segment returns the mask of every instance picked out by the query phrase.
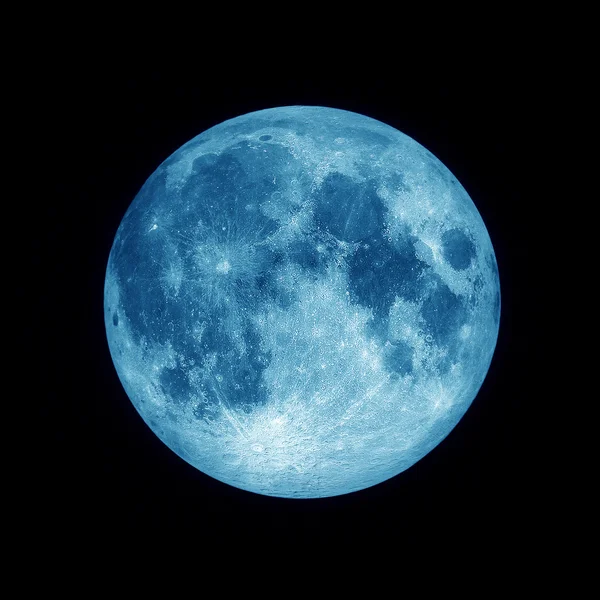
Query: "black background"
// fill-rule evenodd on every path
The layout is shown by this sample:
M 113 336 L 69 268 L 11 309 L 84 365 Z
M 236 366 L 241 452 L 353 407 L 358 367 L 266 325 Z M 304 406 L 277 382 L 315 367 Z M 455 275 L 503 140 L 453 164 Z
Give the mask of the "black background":
M 526 65 L 502 58 L 482 63 L 438 55 L 436 63 L 415 70 L 334 53 L 328 60 L 284 59 L 285 69 L 270 54 L 238 52 L 235 59 L 200 60 L 181 66 L 173 55 L 163 61 L 139 55 L 111 57 L 91 52 L 82 69 L 72 49 L 44 61 L 33 83 L 44 100 L 38 113 L 46 164 L 43 196 L 37 198 L 36 224 L 29 257 L 31 277 L 18 290 L 18 303 L 34 302 L 22 341 L 36 348 L 42 370 L 28 376 L 36 415 L 25 472 L 35 538 L 71 537 L 87 547 L 107 535 L 117 543 L 146 534 L 155 539 L 165 535 L 175 544 L 197 537 L 205 547 L 222 543 L 250 552 L 259 544 L 277 548 L 289 545 L 356 549 L 359 553 L 386 540 L 422 538 L 443 546 L 466 538 L 527 540 L 536 521 L 534 444 L 529 416 L 537 402 L 535 385 L 540 369 L 536 343 L 540 285 L 535 252 L 540 206 L 530 183 L 539 176 L 532 160 L 541 145 L 535 126 L 539 83 Z M 489 374 L 471 408 L 443 443 L 409 470 L 373 488 L 337 498 L 304 501 L 269 498 L 231 488 L 200 473 L 166 448 L 140 419 L 123 390 L 110 358 L 103 322 L 103 283 L 109 251 L 120 220 L 140 187 L 159 164 L 184 143 L 212 125 L 252 110 L 298 104 L 330 106 L 362 113 L 399 129 L 429 149 L 456 175 L 478 207 L 494 244 L 501 278 L 502 310 L 499 339 Z

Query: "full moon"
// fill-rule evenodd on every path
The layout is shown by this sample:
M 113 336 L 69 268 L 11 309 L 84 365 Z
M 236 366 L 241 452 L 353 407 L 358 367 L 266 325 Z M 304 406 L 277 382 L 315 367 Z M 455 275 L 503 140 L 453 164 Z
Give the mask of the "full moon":
M 366 116 L 334 108 L 295 106 L 256 111 L 221 123 L 198 135 L 167 158 L 146 181 L 120 222 L 108 260 L 104 292 L 104 317 L 110 353 L 125 391 L 146 424 L 173 452 L 203 473 L 229 485 L 263 495 L 292 498 L 317 498 L 341 495 L 373 486 L 406 470 L 436 447 L 452 430 L 470 406 L 486 376 L 496 344 L 500 313 L 500 287 L 496 260 L 489 234 L 471 198 L 451 172 L 428 150 L 398 130 Z

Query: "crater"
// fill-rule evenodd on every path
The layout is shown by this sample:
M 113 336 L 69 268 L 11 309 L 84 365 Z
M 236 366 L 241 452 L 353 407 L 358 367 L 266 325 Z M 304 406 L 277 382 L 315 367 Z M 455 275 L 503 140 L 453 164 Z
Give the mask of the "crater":
M 261 141 L 268 141 L 272 139 L 272 136 L 270 135 L 264 134 L 266 135 L 261 135 L 258 139 Z
M 112 316 L 112 321 L 114 326 L 118 326 L 119 320 L 119 318 L 117 312 L 114 312 Z
M 224 259 L 216 265 L 216 271 L 220 273 L 225 274 L 229 273 L 231 269 L 231 265 L 229 261 L 226 259 Z

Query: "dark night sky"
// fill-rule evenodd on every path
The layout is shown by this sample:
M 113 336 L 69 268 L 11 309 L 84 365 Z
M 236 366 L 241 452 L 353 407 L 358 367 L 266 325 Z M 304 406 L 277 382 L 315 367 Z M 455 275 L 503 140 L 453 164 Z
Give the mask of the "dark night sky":
M 48 167 L 30 259 L 36 278 L 31 321 L 23 341 L 36 344 L 45 360 L 40 375 L 30 374 L 35 389 L 35 437 L 26 473 L 31 498 L 44 498 L 35 511 L 35 531 L 41 536 L 60 533 L 89 541 L 106 534 L 195 535 L 207 540 L 227 539 L 245 548 L 249 541 L 284 544 L 291 539 L 324 546 L 375 544 L 387 537 L 422 536 L 450 540 L 473 535 L 521 535 L 534 515 L 532 474 L 534 463 L 527 416 L 536 402 L 534 383 L 539 369 L 534 335 L 537 319 L 536 220 L 539 202 L 530 192 L 535 171 L 530 159 L 539 143 L 534 126 L 536 81 L 501 61 L 480 72 L 474 63 L 442 62 L 424 75 L 392 76 L 390 69 L 340 65 L 294 62 L 285 76 L 270 63 L 253 57 L 234 65 L 221 62 L 207 67 L 200 59 L 193 70 L 138 59 L 89 60 L 84 72 L 63 59 L 45 65 L 38 92 L 46 99 L 41 116 Z M 102 316 L 104 271 L 114 234 L 129 203 L 154 169 L 182 144 L 212 125 L 253 110 L 295 103 L 330 106 L 366 114 L 401 130 L 429 149 L 455 174 L 479 208 L 495 248 L 502 285 L 502 312 L 499 341 L 490 372 L 470 410 L 442 444 L 404 474 L 368 490 L 332 499 L 301 501 L 267 498 L 234 489 L 203 475 L 177 457 L 156 438 L 138 416 L 121 387 L 109 354 Z

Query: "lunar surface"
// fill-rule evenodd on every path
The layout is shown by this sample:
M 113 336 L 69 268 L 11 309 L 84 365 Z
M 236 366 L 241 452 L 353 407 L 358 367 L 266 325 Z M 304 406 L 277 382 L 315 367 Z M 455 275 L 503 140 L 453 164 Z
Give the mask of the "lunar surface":
M 400 474 L 428 453 L 446 437 L 468 409 L 486 376 L 496 344 L 500 312 L 499 278 L 493 247 L 480 215 L 464 188 L 435 156 L 403 133 L 366 116 L 332 108 L 297 106 L 258 111 L 223 122 L 192 139 L 161 164 L 140 190 L 118 228 L 107 266 L 104 303 L 107 338 L 116 370 L 129 398 L 147 425 L 172 451 L 205 474 L 236 487 L 264 495 L 294 498 L 328 497 L 361 490 Z

